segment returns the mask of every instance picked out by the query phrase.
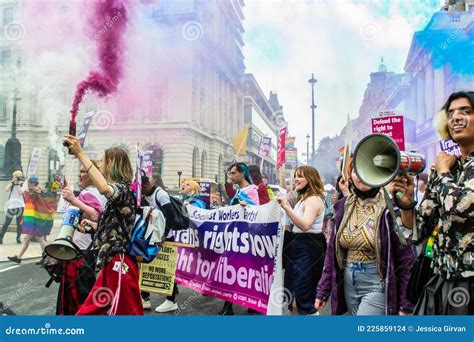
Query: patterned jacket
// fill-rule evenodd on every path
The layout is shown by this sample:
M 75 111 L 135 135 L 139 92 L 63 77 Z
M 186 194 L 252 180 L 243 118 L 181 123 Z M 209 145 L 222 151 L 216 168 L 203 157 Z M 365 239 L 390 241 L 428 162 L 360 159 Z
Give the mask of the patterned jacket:
M 438 223 L 438 233 L 433 246 L 433 261 L 432 266 L 435 273 L 446 279 L 460 279 L 474 276 L 474 151 L 462 162 L 459 158 L 449 173 L 437 174 L 436 169 L 432 168 L 430 178 L 425 192 L 425 196 L 416 214 L 416 230 L 406 229 L 405 234 L 410 240 L 422 240 L 431 234 L 434 228 Z M 400 216 L 398 220 L 401 225 Z

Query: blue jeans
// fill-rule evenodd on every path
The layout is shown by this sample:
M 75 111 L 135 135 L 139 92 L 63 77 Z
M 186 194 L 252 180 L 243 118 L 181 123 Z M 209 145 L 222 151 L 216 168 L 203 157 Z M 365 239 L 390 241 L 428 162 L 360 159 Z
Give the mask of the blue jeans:
M 375 260 L 367 262 L 346 263 L 344 273 L 344 287 L 346 303 L 350 315 L 385 315 L 385 284 L 380 278 Z

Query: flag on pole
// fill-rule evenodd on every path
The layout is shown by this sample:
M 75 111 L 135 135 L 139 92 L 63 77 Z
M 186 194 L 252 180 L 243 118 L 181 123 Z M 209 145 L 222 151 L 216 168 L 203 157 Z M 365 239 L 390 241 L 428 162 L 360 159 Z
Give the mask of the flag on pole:
M 277 155 L 277 163 L 276 168 L 279 169 L 286 161 L 286 141 L 287 129 L 288 128 L 284 127 L 280 129 L 278 138 Z
M 235 155 L 245 155 L 246 153 L 247 146 L 247 142 L 249 127 L 244 127 L 241 132 L 240 132 L 235 136 L 234 141 L 233 149 Z

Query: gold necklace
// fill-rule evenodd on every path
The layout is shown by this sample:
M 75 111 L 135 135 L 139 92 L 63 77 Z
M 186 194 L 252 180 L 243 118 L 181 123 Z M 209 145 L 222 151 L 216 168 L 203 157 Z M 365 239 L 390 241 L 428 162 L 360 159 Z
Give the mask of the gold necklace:
M 376 213 L 373 205 L 369 207 L 371 211 L 367 213 L 367 210 L 362 209 L 364 208 L 363 205 L 361 210 L 360 207 L 361 207 L 358 202 L 354 211 L 355 215 L 351 215 L 351 219 L 349 225 L 349 235 L 350 235 L 358 229 L 362 227 L 362 226 L 370 219 L 371 215 L 375 223 L 376 220 Z M 361 218 L 363 219 L 359 219 L 359 212 L 360 212 L 366 216 Z M 355 218 L 355 223 L 354 221 Z

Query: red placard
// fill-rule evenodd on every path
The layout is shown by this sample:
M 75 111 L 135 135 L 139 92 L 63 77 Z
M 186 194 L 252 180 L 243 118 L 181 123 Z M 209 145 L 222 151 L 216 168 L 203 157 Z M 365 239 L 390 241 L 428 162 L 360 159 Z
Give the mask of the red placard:
M 285 127 L 281 128 L 279 134 L 278 138 L 277 157 L 277 164 L 276 166 L 278 170 L 286 161 L 286 142 L 287 128 Z
M 372 133 L 378 133 L 385 134 L 391 137 L 396 143 L 398 147 L 401 151 L 405 151 L 404 123 L 403 116 L 401 115 L 396 115 L 394 116 L 389 116 L 376 118 L 372 118 Z

